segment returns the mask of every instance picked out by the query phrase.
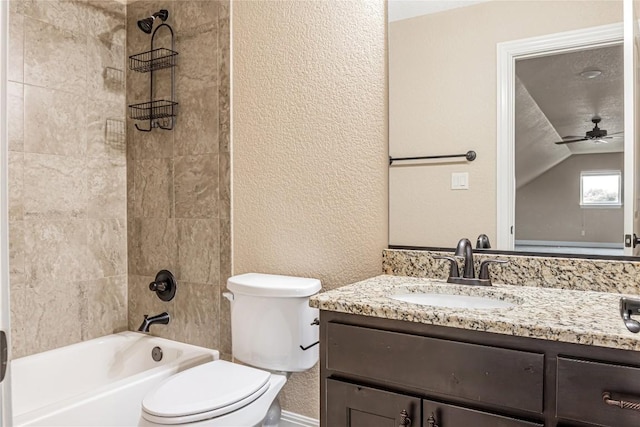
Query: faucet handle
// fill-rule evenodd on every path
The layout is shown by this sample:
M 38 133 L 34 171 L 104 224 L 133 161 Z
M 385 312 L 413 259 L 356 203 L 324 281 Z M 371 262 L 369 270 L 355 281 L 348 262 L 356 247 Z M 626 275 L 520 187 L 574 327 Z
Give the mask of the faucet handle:
M 166 270 L 160 270 L 156 275 L 154 281 L 149 284 L 149 290 L 155 292 L 158 297 L 163 301 L 167 302 L 172 300 L 175 296 L 177 287 L 177 282 L 174 276 L 170 271 Z
M 505 260 L 493 259 L 488 259 L 483 261 L 482 261 L 480 265 L 479 279 L 486 280 L 490 280 L 489 271 L 489 267 L 488 269 L 489 264 L 493 263 L 497 263 L 504 264 L 509 262 Z
M 434 259 L 441 259 L 448 260 L 450 263 L 450 270 L 449 277 L 459 277 L 459 271 L 457 259 L 455 257 L 447 256 L 433 256 Z

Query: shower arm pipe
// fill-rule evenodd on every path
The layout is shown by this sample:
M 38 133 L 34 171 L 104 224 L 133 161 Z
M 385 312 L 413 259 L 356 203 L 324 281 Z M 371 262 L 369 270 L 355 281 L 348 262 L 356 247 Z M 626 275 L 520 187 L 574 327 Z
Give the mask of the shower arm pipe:
M 156 34 L 160 28 L 165 27 L 169 30 L 171 38 L 171 50 L 175 52 L 175 39 L 173 30 L 169 24 L 163 23 L 157 26 L 154 30 L 151 37 L 151 53 L 154 49 L 154 40 Z M 174 102 L 175 96 L 175 67 L 171 67 L 171 97 L 170 101 Z M 154 87 L 154 82 L 155 78 L 153 69 L 150 73 L 150 101 L 153 101 Z M 153 119 L 149 118 L 149 129 L 140 128 L 136 123 L 135 126 L 138 131 L 150 132 L 153 128 Z M 158 122 L 157 126 L 165 130 L 169 130 L 173 129 L 174 123 L 174 117 L 170 117 L 171 123 L 170 127 L 164 127 Z

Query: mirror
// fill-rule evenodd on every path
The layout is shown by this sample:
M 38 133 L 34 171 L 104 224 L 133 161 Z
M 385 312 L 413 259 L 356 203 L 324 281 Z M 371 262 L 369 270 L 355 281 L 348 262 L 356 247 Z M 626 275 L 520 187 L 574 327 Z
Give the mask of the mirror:
M 512 126 L 521 131 L 532 123 L 543 123 L 533 136 L 525 133 L 516 138 L 516 144 L 531 138 L 547 142 L 554 154 L 536 153 L 516 145 L 514 172 L 520 186 L 512 202 L 517 230 L 513 247 L 498 245 L 498 139 L 497 119 L 499 111 L 497 44 L 614 24 L 622 23 L 622 1 L 545 1 L 542 8 L 539 1 L 413 1 L 391 0 L 389 6 L 389 113 L 390 157 L 397 158 L 420 156 L 457 155 L 473 150 L 478 154 L 473 162 L 460 157 L 394 162 L 389 171 L 390 222 L 389 243 L 391 247 L 453 247 L 460 237 L 474 239 L 481 234 L 488 235 L 494 249 L 546 252 L 544 245 L 549 242 L 559 253 L 619 255 L 621 235 L 620 205 L 588 206 L 580 203 L 580 172 L 602 173 L 620 170 L 621 144 L 611 138 L 606 148 L 593 149 L 587 141 L 559 144 L 554 143 L 578 139 L 594 129 L 593 118 L 600 118 L 600 129 L 606 129 L 609 137 L 622 132 L 621 66 L 614 65 L 621 50 L 620 44 L 601 51 L 587 48 L 554 55 L 539 53 L 520 58 L 516 62 L 516 100 L 516 114 Z M 560 182 L 569 172 L 572 176 L 573 207 L 565 209 L 558 204 Z M 570 100 L 567 84 L 562 82 L 561 73 L 577 75 L 583 80 L 571 90 L 579 99 Z M 587 94 L 584 85 L 596 82 L 600 88 Z M 601 71 L 600 75 L 589 78 L 578 74 Z M 570 163 L 577 163 L 570 172 L 561 170 Z M 560 218 L 574 209 L 571 217 Z M 572 234 L 561 235 L 560 228 Z

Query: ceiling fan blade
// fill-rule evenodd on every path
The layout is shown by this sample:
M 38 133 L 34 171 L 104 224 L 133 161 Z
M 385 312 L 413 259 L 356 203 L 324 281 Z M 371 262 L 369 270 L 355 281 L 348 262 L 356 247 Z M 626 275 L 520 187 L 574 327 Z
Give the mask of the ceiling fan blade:
M 570 136 L 565 136 L 561 138 L 564 140 L 569 139 L 573 139 L 584 138 L 584 135 L 568 135 Z
M 589 140 L 586 138 L 579 138 L 581 139 L 565 140 L 556 142 L 554 143 L 558 145 L 572 143 L 576 142 L 585 141 Z

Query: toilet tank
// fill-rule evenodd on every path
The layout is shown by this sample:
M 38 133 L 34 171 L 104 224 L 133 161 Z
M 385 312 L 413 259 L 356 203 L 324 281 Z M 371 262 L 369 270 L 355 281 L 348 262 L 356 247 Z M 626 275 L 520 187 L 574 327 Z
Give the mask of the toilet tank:
M 228 278 L 227 286 L 233 295 L 231 306 L 232 351 L 235 358 L 249 365 L 269 370 L 288 372 L 296 372 L 308 370 L 317 362 L 319 353 L 319 327 L 313 322 L 319 315 L 317 309 L 309 307 L 308 302 L 309 297 L 321 290 L 321 282 L 317 279 L 254 273 L 248 273 Z

